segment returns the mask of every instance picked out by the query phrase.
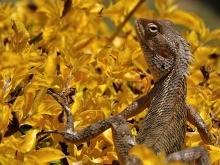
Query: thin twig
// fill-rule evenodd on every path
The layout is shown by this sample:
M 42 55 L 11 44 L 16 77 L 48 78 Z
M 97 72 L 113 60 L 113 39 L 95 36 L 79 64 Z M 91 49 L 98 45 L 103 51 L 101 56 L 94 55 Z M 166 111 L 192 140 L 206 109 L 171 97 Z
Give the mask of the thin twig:
M 50 89 L 48 89 L 47 92 L 49 94 L 59 103 L 64 110 L 66 109 L 64 108 L 66 108 L 64 103 L 61 101 L 60 100 L 58 95 Z
M 111 36 L 110 41 L 113 41 L 118 34 L 124 26 L 132 16 L 138 8 L 142 5 L 145 0 L 140 0 L 136 5 L 125 18 L 123 22 L 117 27 L 113 35 Z
M 36 42 L 37 42 L 37 41 L 42 39 L 43 33 L 41 31 L 39 34 L 29 41 L 29 43 L 30 45 Z
M 59 96 L 56 93 L 49 89 L 46 91 L 60 104 L 65 112 L 67 117 L 67 121 L 66 124 L 67 122 L 66 131 L 68 133 L 72 133 L 74 132 L 73 127 L 74 129 L 74 123 L 71 112 L 70 107 L 69 107 L 67 98 L 62 94 L 61 95 L 61 96 L 63 99 L 65 103 L 64 104 L 61 100 L 60 102 Z
M 48 134 L 52 133 L 57 134 L 64 135 L 65 132 L 64 131 L 56 130 L 45 130 L 47 131 L 42 131 L 37 134 L 37 136 L 43 135 L 44 134 Z
M 67 121 L 66 124 L 67 122 L 66 131 L 68 133 L 73 133 L 74 132 L 73 127 L 74 129 L 74 123 L 70 107 L 68 101 L 68 100 L 64 94 L 65 93 L 61 93 L 61 95 L 60 95 L 63 99 L 65 103 L 65 110 L 64 108 L 67 117 Z
M 69 75 L 65 85 L 65 89 L 69 88 L 69 86 L 73 77 L 74 77 L 73 73 L 72 72 L 74 71 L 71 71 Z M 64 91 L 64 90 L 63 89 L 63 91 Z

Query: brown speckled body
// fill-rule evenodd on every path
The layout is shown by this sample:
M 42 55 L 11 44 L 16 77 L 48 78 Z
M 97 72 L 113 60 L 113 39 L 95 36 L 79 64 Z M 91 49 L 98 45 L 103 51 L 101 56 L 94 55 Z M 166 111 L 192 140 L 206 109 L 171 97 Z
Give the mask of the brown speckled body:
M 142 143 L 151 148 L 157 153 L 164 150 L 168 155 L 174 152 L 181 150 L 184 140 L 186 129 L 186 123 L 187 111 L 185 107 L 186 101 L 186 73 L 188 68 L 189 58 L 184 61 L 183 62 L 180 53 L 176 54 L 182 47 L 178 45 L 184 40 L 173 36 L 180 36 L 172 22 L 165 20 L 155 20 L 139 19 L 136 24 L 137 35 L 148 65 L 150 70 L 153 75 L 156 82 L 154 95 L 150 104 L 148 113 L 144 120 L 137 137 L 137 143 Z M 185 52 L 183 56 L 187 56 L 191 58 L 188 47 L 184 47 Z M 148 23 L 157 31 L 152 33 L 149 29 Z M 188 65 L 183 68 L 184 64 Z

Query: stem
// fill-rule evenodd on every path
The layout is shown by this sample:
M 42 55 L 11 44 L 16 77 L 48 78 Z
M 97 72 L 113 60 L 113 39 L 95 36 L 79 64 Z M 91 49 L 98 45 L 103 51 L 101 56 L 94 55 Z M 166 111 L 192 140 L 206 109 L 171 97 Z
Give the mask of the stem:
M 60 101 L 59 97 L 56 93 L 49 89 L 46 91 L 59 103 L 65 112 L 67 117 L 67 121 L 66 122 L 67 126 L 66 127 L 66 131 L 69 133 L 73 133 L 74 122 L 72 117 L 71 110 L 68 104 L 67 98 L 62 94 L 61 95 L 62 99 L 63 97 L 64 103 Z
M 50 134 L 51 133 L 63 135 L 64 133 L 64 131 L 54 130 L 48 130 L 40 132 L 36 135 L 39 136 L 40 136 L 44 134 Z
M 136 5 L 125 18 L 123 22 L 117 27 L 113 35 L 111 36 L 110 41 L 112 42 L 124 26 L 129 20 L 138 8 L 142 5 L 145 0 L 140 0 Z

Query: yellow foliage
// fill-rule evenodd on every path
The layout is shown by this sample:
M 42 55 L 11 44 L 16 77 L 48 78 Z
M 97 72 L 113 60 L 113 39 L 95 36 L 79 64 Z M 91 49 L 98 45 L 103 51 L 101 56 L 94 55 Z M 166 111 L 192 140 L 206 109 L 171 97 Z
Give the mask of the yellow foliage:
M 76 130 L 80 130 L 93 123 L 107 118 L 112 114 L 118 114 L 132 102 L 146 93 L 150 90 L 152 77 L 147 72 L 147 66 L 145 62 L 137 40 L 133 24 L 129 21 L 122 27 L 121 32 L 112 38 L 122 23 L 137 4 L 138 0 L 131 1 L 123 0 L 112 1 L 80 0 L 71 1 L 67 0 L 35 0 L 31 1 L 23 0 L 13 3 L 0 3 L 0 89 L 0 164 L 27 165 L 31 164 L 42 165 L 52 163 L 60 164 L 65 160 L 70 164 L 110 164 L 117 159 L 110 129 L 88 143 L 78 144 L 72 144 L 66 141 L 60 136 L 54 134 L 40 139 L 36 134 L 42 130 L 65 130 L 65 119 L 61 107 L 52 97 L 47 94 L 47 89 L 52 88 L 56 93 L 65 92 L 69 89 L 74 89 L 75 93 L 68 95 L 71 102 L 70 106 L 73 116 Z M 219 139 L 220 127 L 220 49 L 218 45 L 220 38 L 220 29 L 210 31 L 202 19 L 195 14 L 180 9 L 174 0 L 155 0 L 155 9 L 150 9 L 144 4 L 133 13 L 132 18 L 136 19 L 142 17 L 157 19 L 169 19 L 184 29 L 182 33 L 189 42 L 195 59 L 188 80 L 188 92 L 187 101 L 196 108 L 207 124 L 212 134 L 215 145 L 205 145 L 210 154 L 211 161 L 214 165 L 220 162 L 220 144 Z M 146 164 L 165 164 L 165 157 L 163 153 L 156 155 L 144 146 L 139 145 L 132 148 L 131 153 L 136 155 Z M 189 124 L 194 132 L 187 132 L 185 147 L 204 145 L 200 137 L 195 127 Z M 140 119 L 146 113 L 142 113 L 133 119 L 139 124 Z M 132 129 L 132 133 L 136 134 L 136 130 Z M 172 164 L 180 164 L 178 161 Z
M 147 148 L 143 145 L 138 145 L 134 146 L 130 151 L 130 154 L 133 155 L 139 156 L 137 157 L 142 161 L 144 165 L 153 165 L 160 164 L 165 162 L 165 155 L 164 153 L 157 156 L 153 151 Z

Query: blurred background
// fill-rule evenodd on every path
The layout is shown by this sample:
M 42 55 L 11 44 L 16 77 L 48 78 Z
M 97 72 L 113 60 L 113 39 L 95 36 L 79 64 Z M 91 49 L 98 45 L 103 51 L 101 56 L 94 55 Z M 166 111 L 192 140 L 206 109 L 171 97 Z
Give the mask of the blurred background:
M 220 0 L 176 0 L 179 7 L 179 8 L 183 9 L 187 11 L 195 12 L 198 16 L 202 18 L 207 26 L 212 30 L 218 28 L 220 28 Z M 146 0 L 146 3 L 150 6 L 154 6 L 154 0 Z
M 185 9 L 185 10 L 194 12 L 201 17 L 210 28 L 210 29 L 214 30 L 212 29 L 220 28 L 220 0 L 179 0 L 177 1 L 179 6 L 179 7 Z
M 180 8 L 181 8 L 188 11 L 194 12 L 198 15 L 204 20 L 206 25 L 212 30 L 218 28 L 220 28 L 220 0 L 176 0 L 179 7 Z M 154 0 L 146 0 L 147 5 L 151 7 L 155 6 L 154 5 Z M 10 2 L 15 3 L 19 1 L 20 0 L 0 0 L 0 3 L 6 2 Z M 112 1 L 117 1 L 115 0 L 111 0 Z M 103 0 L 106 1 L 107 1 L 107 0 Z M 29 0 L 31 1 L 33 0 Z M 108 1 L 111 1 L 109 0 Z

